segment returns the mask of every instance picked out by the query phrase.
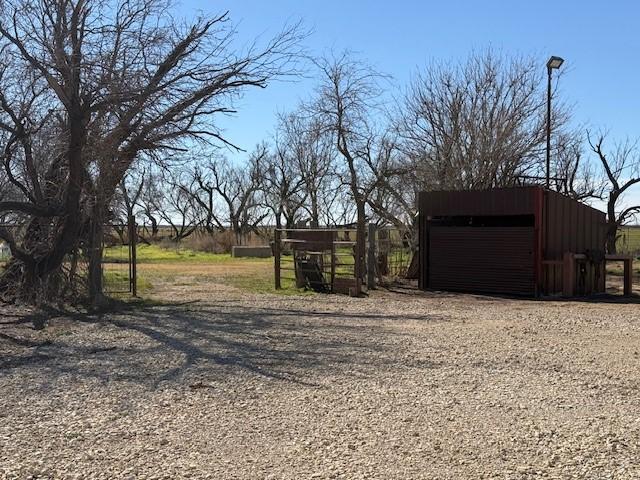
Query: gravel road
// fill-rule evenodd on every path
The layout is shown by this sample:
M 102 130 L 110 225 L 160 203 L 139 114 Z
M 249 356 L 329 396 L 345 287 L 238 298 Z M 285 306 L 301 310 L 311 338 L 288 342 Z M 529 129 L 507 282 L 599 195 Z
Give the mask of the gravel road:
M 295 297 L 251 296 L 223 287 L 199 296 L 211 300 L 146 304 L 144 308 L 90 317 L 80 315 L 51 318 L 44 330 L 34 331 L 21 313 L 3 307 L 0 323 L 0 478 L 178 479 L 183 478 L 239 479 L 376 478 L 384 479 L 537 478 L 640 478 L 640 310 L 638 304 L 532 301 L 456 295 L 377 292 L 365 300 L 333 296 Z

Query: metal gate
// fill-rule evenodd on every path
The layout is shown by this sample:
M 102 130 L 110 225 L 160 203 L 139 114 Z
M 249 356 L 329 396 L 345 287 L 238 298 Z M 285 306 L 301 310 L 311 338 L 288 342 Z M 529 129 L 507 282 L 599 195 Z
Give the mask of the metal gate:
M 129 224 L 111 224 L 104 227 L 102 266 L 103 278 L 103 290 L 105 294 L 131 294 L 137 297 L 137 272 L 136 257 L 137 235 L 137 225 L 133 222 Z
M 440 290 L 469 291 L 488 293 L 501 293 L 521 295 L 535 295 L 534 227 L 472 227 L 450 226 L 432 226 L 429 230 L 428 268 L 429 288 Z

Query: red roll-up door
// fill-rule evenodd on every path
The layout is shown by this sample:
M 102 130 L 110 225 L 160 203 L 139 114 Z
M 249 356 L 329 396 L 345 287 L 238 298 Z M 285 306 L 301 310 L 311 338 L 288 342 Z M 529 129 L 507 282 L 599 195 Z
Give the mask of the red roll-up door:
M 428 272 L 430 288 L 438 290 L 449 290 L 488 293 L 526 295 L 535 295 L 534 252 L 534 227 L 474 227 L 432 226 L 429 230 Z

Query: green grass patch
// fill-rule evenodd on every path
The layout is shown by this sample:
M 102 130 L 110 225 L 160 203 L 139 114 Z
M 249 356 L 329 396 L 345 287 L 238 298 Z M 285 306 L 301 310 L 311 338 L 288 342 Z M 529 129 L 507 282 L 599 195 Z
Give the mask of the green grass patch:
M 112 291 L 119 293 L 118 291 L 122 290 L 122 293 L 127 293 L 129 286 L 129 277 L 127 272 L 104 270 L 103 275 L 104 289 L 108 292 Z M 137 275 L 137 289 L 139 294 L 150 291 L 153 287 L 150 281 L 145 276 Z
M 617 241 L 617 248 L 618 252 L 627 253 L 640 253 L 640 228 L 636 227 L 622 226 L 618 231 L 619 237 Z
M 180 248 L 166 248 L 156 245 L 139 245 L 137 248 L 137 263 L 218 263 L 241 262 L 260 262 L 269 263 L 274 260 L 268 258 L 264 259 L 248 258 L 234 258 L 229 254 L 218 254 L 203 252 Z M 104 261 L 116 263 L 128 262 L 128 247 L 124 246 L 113 246 L 104 249 Z

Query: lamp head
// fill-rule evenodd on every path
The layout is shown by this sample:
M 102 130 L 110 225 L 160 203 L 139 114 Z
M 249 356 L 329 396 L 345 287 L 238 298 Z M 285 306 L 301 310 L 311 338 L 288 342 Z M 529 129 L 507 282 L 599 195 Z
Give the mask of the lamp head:
M 563 63 L 564 59 L 560 57 L 556 56 L 551 56 L 548 61 L 547 63 L 547 67 L 549 70 L 554 69 L 559 69 Z

